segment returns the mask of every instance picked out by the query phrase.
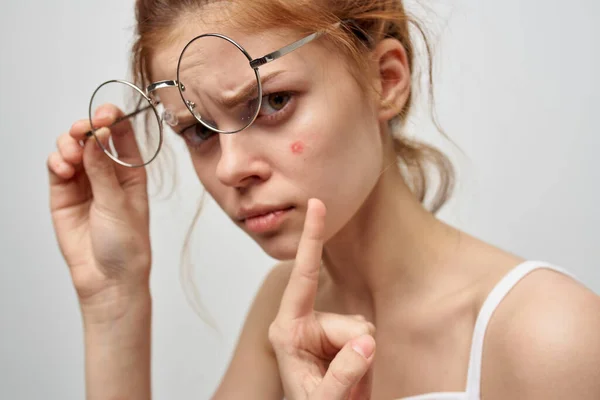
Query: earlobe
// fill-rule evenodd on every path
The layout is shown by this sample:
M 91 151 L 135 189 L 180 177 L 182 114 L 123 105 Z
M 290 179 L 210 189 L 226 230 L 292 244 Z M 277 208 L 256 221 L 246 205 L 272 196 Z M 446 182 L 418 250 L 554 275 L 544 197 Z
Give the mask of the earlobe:
M 375 60 L 377 61 L 379 74 L 378 74 L 380 93 L 379 97 L 380 101 L 380 105 L 379 116 L 382 121 L 388 121 L 396 117 L 404 107 L 408 100 L 411 88 L 411 74 L 407 55 L 405 50 L 401 43 L 396 39 L 384 39 L 375 47 Z

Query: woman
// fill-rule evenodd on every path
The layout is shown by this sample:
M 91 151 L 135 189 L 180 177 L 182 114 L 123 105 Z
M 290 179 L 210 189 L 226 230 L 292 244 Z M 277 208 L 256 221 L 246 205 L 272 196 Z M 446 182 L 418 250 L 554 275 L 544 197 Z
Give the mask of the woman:
M 451 171 L 443 154 L 402 137 L 402 123 L 411 109 L 414 47 L 408 32 L 409 20 L 399 0 L 281 2 L 274 0 L 235 2 L 141 0 L 136 3 L 138 39 L 133 49 L 137 82 L 159 99 L 167 123 L 186 141 L 199 180 L 224 211 L 271 256 L 283 261 L 269 273 L 251 308 L 231 364 L 213 399 L 400 399 L 583 399 L 600 399 L 600 299 L 559 268 L 542 262 L 528 261 L 483 242 L 439 221 L 423 204 L 427 187 L 423 174 L 429 164 L 437 168 L 443 180 L 432 211 L 436 211 L 450 193 Z M 87 398 L 150 399 L 150 296 L 148 285 L 151 257 L 145 170 L 120 166 L 104 154 L 111 134 L 120 161 L 140 165 L 141 151 L 131 139 L 132 125 L 116 124 L 123 111 L 107 104 L 89 119 L 78 121 L 58 141 L 58 150 L 49 157 L 52 214 L 58 240 L 79 296 L 85 329 Z M 250 63 L 233 61 L 240 53 L 233 41 L 253 56 L 272 55 Z M 260 85 L 253 85 L 253 66 L 260 70 Z M 80 145 L 92 127 L 94 139 Z M 228 38 L 199 35 L 213 31 Z

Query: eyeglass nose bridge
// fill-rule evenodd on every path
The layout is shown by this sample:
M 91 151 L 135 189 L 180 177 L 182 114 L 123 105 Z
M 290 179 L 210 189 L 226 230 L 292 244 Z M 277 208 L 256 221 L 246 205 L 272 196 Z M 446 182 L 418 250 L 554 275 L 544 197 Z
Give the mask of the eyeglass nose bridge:
M 152 99 L 155 106 L 161 102 L 155 100 L 153 93 L 160 89 L 176 87 L 185 92 L 185 87 L 183 83 L 179 83 L 178 81 L 174 80 L 164 80 L 155 82 L 147 86 L 146 91 L 148 97 Z M 170 110 L 169 109 L 165 109 L 161 116 L 164 122 L 171 126 L 175 126 L 178 124 L 178 120 L 177 115 Z M 187 104 L 193 109 L 194 105 Z
M 162 81 L 154 82 L 147 87 L 146 92 L 148 95 L 155 91 L 159 89 L 171 87 L 176 87 L 178 86 L 178 82 L 174 80 L 164 80 Z

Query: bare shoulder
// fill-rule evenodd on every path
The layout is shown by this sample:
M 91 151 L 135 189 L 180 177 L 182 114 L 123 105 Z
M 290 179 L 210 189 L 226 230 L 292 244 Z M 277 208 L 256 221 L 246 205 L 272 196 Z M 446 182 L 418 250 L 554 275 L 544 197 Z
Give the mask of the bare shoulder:
M 293 266 L 293 262 L 280 262 L 271 269 L 263 281 L 256 295 L 247 317 L 244 330 L 251 329 L 260 335 L 259 339 L 265 343 L 269 351 L 273 351 L 268 341 L 268 329 L 271 323 L 276 317 L 283 294 L 289 280 Z
M 488 399 L 522 399 L 562 399 L 566 398 L 589 399 L 600 399 L 600 297 L 580 283 L 565 275 L 551 270 L 541 269 L 531 273 L 520 281 L 499 305 L 490 322 L 485 339 L 482 370 L 482 392 Z
M 259 294 L 267 297 L 271 300 L 278 300 L 275 306 L 278 306 L 288 282 L 293 268 L 293 261 L 283 261 L 275 265 L 269 272 L 264 280 L 260 289 Z
M 263 281 L 249 310 L 230 364 L 219 386 L 212 399 L 216 400 L 238 398 L 257 400 L 281 399 L 283 395 L 276 358 L 268 338 L 268 330 L 278 311 L 280 302 L 291 273 L 293 262 L 282 262 L 271 269 Z

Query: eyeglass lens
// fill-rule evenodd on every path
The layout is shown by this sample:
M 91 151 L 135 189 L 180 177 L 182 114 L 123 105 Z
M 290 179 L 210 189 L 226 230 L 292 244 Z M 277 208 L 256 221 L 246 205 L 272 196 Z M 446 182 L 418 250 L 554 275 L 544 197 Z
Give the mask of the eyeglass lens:
M 100 86 L 94 94 L 90 103 L 90 114 L 92 122 L 92 133 L 97 134 L 101 128 L 109 128 L 109 138 L 107 143 L 99 142 L 107 155 L 120 164 L 127 166 L 142 166 L 153 160 L 157 154 L 161 145 L 160 120 L 154 107 L 140 91 L 132 85 L 121 81 L 109 81 Z M 119 117 L 115 120 L 105 120 L 100 118 L 102 111 L 116 106 Z
M 250 60 L 243 51 L 230 41 L 218 36 L 205 35 L 195 39 L 183 50 L 179 64 L 178 75 L 181 95 L 187 107 L 197 119 L 208 127 L 220 132 L 233 133 L 240 131 L 250 125 L 258 114 L 259 108 L 259 85 L 258 76 L 254 69 L 249 66 Z

